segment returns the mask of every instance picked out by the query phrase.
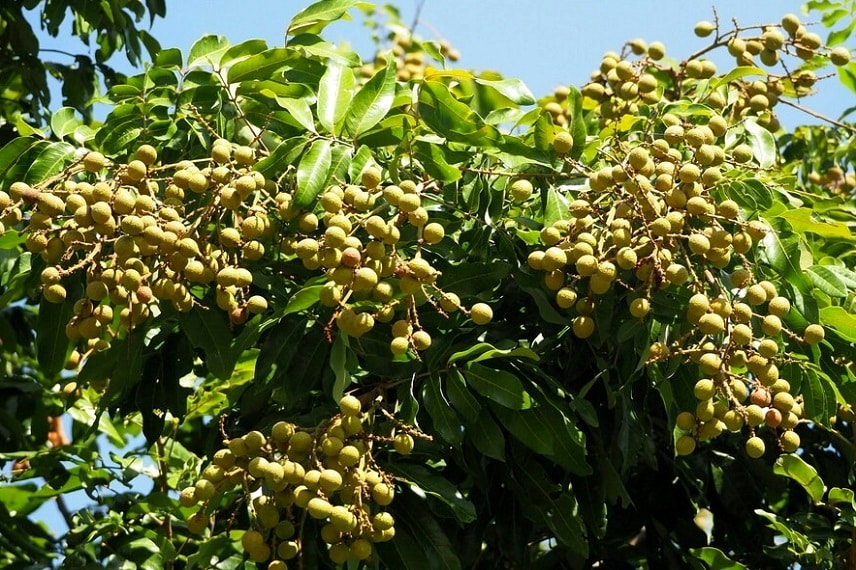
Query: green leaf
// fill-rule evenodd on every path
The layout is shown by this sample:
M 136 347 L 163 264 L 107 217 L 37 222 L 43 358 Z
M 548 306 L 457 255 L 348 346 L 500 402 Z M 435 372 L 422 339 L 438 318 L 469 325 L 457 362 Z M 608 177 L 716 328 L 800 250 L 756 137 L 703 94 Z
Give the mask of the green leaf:
M 753 66 L 739 66 L 732 69 L 724 75 L 720 77 L 712 78 L 709 85 L 711 89 L 716 89 L 721 86 L 745 77 L 754 76 L 765 77 L 768 75 L 766 71 L 760 68 Z
M 371 129 L 381 121 L 391 109 L 395 93 L 397 67 L 395 58 L 390 54 L 386 68 L 382 71 L 378 72 L 358 90 L 350 104 L 345 117 L 344 132 L 355 138 Z
M 832 329 L 839 336 L 843 339 L 850 342 L 856 342 L 856 315 L 847 312 L 844 308 L 837 306 L 822 307 L 819 312 L 821 324 Z
M 805 462 L 802 458 L 795 454 L 783 454 L 778 459 L 774 465 L 774 473 L 791 478 L 803 487 L 815 503 L 819 503 L 826 491 L 826 487 L 814 467 Z
M 205 354 L 205 363 L 209 371 L 216 377 L 224 380 L 230 377 L 237 361 L 231 352 L 232 336 L 228 320 L 220 310 L 197 307 L 190 311 L 179 315 L 182 329 L 194 348 L 203 350 Z
M 493 418 L 488 409 L 482 409 L 479 414 L 475 422 L 467 426 L 467 434 L 468 438 L 476 448 L 480 452 L 486 456 L 501 461 L 505 461 L 505 438 L 502 430 Z
M 74 303 L 82 296 L 82 286 L 78 280 L 71 282 L 66 281 L 64 285 L 68 291 L 65 301 L 61 303 L 50 303 L 43 299 L 39 305 L 39 312 L 36 330 L 36 340 L 38 361 L 42 373 L 49 378 L 54 378 L 62 371 L 67 359 L 70 341 L 65 333 L 65 326 L 70 320 L 74 314 Z
M 403 479 L 408 483 L 417 487 L 426 494 L 436 497 L 448 505 L 452 510 L 459 521 L 465 524 L 476 520 L 476 510 L 471 501 L 462 497 L 457 487 L 440 475 L 424 466 L 419 464 L 399 462 L 389 466 L 389 470 L 399 478 Z
M 220 66 L 228 66 L 237 62 L 245 60 L 250 57 L 263 52 L 268 49 L 267 41 L 260 39 L 250 39 L 229 47 L 223 54 L 220 60 Z
M 550 186 L 546 193 L 542 193 L 544 213 L 543 223 L 544 227 L 548 227 L 559 220 L 566 219 L 568 210 L 568 205 L 567 201 L 554 187 Z
M 498 92 L 502 95 L 518 105 L 532 105 L 536 103 L 535 97 L 522 81 L 517 79 L 489 80 L 478 77 L 473 77 L 474 81 L 479 84 L 490 87 Z
M 312 285 L 303 288 L 296 292 L 288 301 L 283 313 L 283 316 L 302 311 L 314 306 L 319 300 L 320 291 L 324 287 L 321 285 Z
M 294 196 L 294 206 L 301 209 L 306 208 L 313 204 L 317 196 L 324 190 L 332 161 L 331 141 L 327 139 L 317 139 L 300 160 L 297 173 L 297 189 Z
M 471 144 L 475 146 L 486 146 L 497 145 L 502 142 L 502 137 L 494 127 L 486 124 L 471 107 L 456 99 L 445 84 L 437 81 L 426 80 L 422 83 L 419 93 L 419 112 L 422 119 L 440 135 L 452 142 L 462 142 Z
M 828 218 L 817 219 L 813 210 L 809 208 L 787 209 L 775 216 L 786 220 L 796 233 L 813 233 L 821 237 L 828 238 L 838 238 L 853 242 L 856 237 L 845 223 L 832 220 Z
M 336 337 L 331 350 L 329 365 L 333 372 L 335 379 L 332 395 L 334 401 L 338 402 L 344 395 L 344 390 L 350 382 L 350 374 L 347 368 L 347 352 L 349 347 L 348 338 L 346 334 L 341 334 Z
M 67 143 L 63 142 L 45 143 L 38 153 L 33 159 L 23 179 L 26 182 L 30 184 L 37 184 L 60 172 L 74 155 L 74 147 Z
M 438 281 L 443 290 L 454 292 L 461 296 L 476 295 L 493 289 L 509 274 L 511 267 L 507 262 L 496 261 L 498 262 L 485 263 L 477 262 L 446 266 L 442 268 L 442 275 Z
M 847 503 L 856 511 L 856 497 L 854 497 L 854 491 L 851 489 L 836 487 L 832 487 L 829 491 L 827 502 L 830 504 L 836 504 Z
M 818 421 L 825 424 L 835 415 L 836 403 L 835 394 L 833 389 L 828 380 L 811 369 L 807 369 L 801 385 L 801 389 L 804 399 L 804 410 L 807 417 Z
M 7 173 L 18 161 L 22 157 L 32 148 L 41 142 L 37 140 L 26 136 L 14 139 L 5 145 L 0 150 L 0 180 L 7 180 L 11 183 L 18 180 L 8 180 Z
M 81 121 L 75 116 L 76 110 L 70 107 L 63 107 L 55 112 L 51 118 L 51 129 L 54 136 L 60 140 L 64 139 L 66 136 L 74 134 L 76 128 L 81 125 Z
M 225 37 L 209 34 L 199 39 L 191 46 L 188 57 L 188 67 L 198 66 L 207 64 L 213 66 L 218 66 L 221 56 L 228 50 L 229 44 Z
M 318 94 L 317 109 L 318 121 L 328 134 L 339 135 L 339 125 L 349 108 L 356 84 L 356 80 L 352 69 L 331 61 L 320 81 Z
M 707 564 L 710 570 L 749 570 L 749 568 L 742 564 L 733 560 L 720 550 L 713 547 L 704 547 L 696 549 L 690 549 L 690 553 L 698 559 Z
M 446 377 L 446 390 L 449 400 L 452 405 L 468 424 L 476 422 L 479 416 L 481 405 L 476 397 L 471 393 L 467 387 L 463 377 L 457 369 L 453 368 Z
M 416 140 L 413 146 L 415 156 L 431 176 L 446 183 L 453 182 L 460 179 L 463 176 L 461 170 L 450 164 L 446 154 L 446 147 L 423 140 Z
M 463 374 L 469 385 L 479 393 L 505 407 L 516 410 L 527 408 L 530 404 L 530 398 L 519 379 L 509 371 L 488 368 L 479 364 L 470 364 Z
M 309 104 L 305 99 L 299 98 L 281 97 L 277 96 L 275 99 L 278 105 L 289 112 L 290 115 L 302 126 L 308 131 L 314 133 L 316 132 L 313 115 Z
M 775 163 L 777 155 L 777 148 L 775 138 L 768 130 L 758 125 L 754 118 L 748 117 L 744 122 L 745 128 L 747 132 L 749 145 L 751 146 L 755 159 L 763 169 L 772 167 Z
M 438 374 L 434 373 L 423 383 L 424 388 L 423 402 L 433 422 L 434 428 L 443 439 L 456 447 L 461 445 L 463 438 L 463 427 L 460 420 L 454 410 L 445 399 L 441 390 L 441 380 Z
M 285 48 L 272 48 L 249 57 L 231 65 L 227 74 L 227 81 L 231 84 L 236 84 L 248 80 L 257 79 L 261 80 L 276 77 L 277 73 L 284 68 L 290 57 L 290 51 Z
M 848 293 L 847 287 L 828 267 L 820 265 L 814 265 L 806 269 L 806 271 L 815 287 L 816 287 L 832 297 L 846 297 Z
M 289 24 L 286 34 L 292 36 L 302 33 L 309 32 L 317 33 L 328 24 L 334 21 L 341 19 L 350 8 L 360 3 L 360 0 L 320 0 L 297 13 Z

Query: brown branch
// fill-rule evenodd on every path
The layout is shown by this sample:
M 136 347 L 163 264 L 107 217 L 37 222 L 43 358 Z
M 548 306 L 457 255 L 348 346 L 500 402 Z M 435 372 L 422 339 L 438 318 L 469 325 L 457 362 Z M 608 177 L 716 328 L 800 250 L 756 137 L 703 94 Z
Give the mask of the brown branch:
M 829 123 L 835 126 L 849 131 L 852 133 L 856 133 L 856 128 L 852 125 L 838 121 L 798 104 L 786 99 L 780 99 L 778 103 L 784 104 L 818 119 Z

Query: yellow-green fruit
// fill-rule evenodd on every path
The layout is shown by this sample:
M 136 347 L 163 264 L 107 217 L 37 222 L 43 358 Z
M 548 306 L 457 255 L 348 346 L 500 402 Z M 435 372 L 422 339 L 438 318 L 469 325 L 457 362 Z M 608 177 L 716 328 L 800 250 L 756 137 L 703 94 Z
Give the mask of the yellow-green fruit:
M 690 431 L 694 429 L 696 425 L 696 421 L 695 417 L 692 413 L 684 411 L 678 414 L 676 418 L 676 425 L 680 430 L 685 431 Z
M 814 345 L 818 344 L 823 341 L 825 334 L 823 327 L 819 325 L 815 324 L 811 324 L 806 327 L 803 335 L 805 342 L 810 345 Z
M 790 303 L 788 299 L 780 296 L 776 296 L 769 301 L 768 308 L 768 314 L 777 316 L 778 317 L 784 317 L 790 310 Z
M 299 553 L 299 545 L 296 541 L 292 541 L 284 541 L 279 544 L 277 548 L 277 555 L 281 560 L 276 561 L 272 561 L 269 565 L 267 570 L 273 570 L 275 563 L 279 562 L 280 564 L 279 568 L 283 570 L 287 568 L 285 564 L 282 560 L 289 560 L 294 559 Z
M 440 242 L 444 238 L 445 234 L 443 226 L 435 222 L 426 224 L 423 228 L 422 233 L 423 240 L 428 244 L 432 245 Z
M 578 338 L 583 339 L 589 338 L 595 332 L 595 323 L 593 318 L 585 315 L 581 315 L 574 318 L 572 322 L 572 328 L 573 332 Z
M 331 561 L 336 564 L 344 564 L 348 559 L 350 555 L 350 551 L 349 547 L 341 543 L 331 545 L 328 555 Z
M 267 300 L 263 297 L 259 295 L 255 295 L 250 297 L 247 301 L 247 310 L 252 314 L 258 314 L 262 313 L 267 310 L 268 307 Z
M 55 283 L 44 288 L 43 295 L 45 300 L 51 303 L 61 303 L 66 300 L 67 293 L 66 289 L 60 283 Z
M 366 188 L 371 190 L 377 188 L 381 181 L 382 177 L 381 171 L 376 167 L 369 167 L 362 172 L 361 179 L 361 184 Z
M 95 151 L 91 151 L 84 156 L 83 163 L 85 170 L 89 172 L 98 172 L 108 165 L 109 161 L 99 152 Z
M 390 343 L 390 350 L 393 355 L 398 355 L 405 354 L 409 350 L 410 346 L 410 342 L 408 338 L 401 336 L 397 336 L 392 339 Z
M 360 414 L 362 407 L 360 400 L 356 397 L 352 395 L 345 395 L 339 402 L 339 408 L 342 414 L 346 416 L 356 416 Z
M 723 318 L 719 315 L 715 313 L 709 313 L 701 316 L 698 321 L 699 330 L 705 334 L 711 335 L 722 334 L 725 330 L 725 323 Z
M 676 440 L 675 447 L 677 455 L 681 456 L 685 456 L 691 454 L 695 450 L 696 446 L 696 441 L 692 436 L 688 435 L 682 435 Z
M 327 518 L 331 513 L 334 507 L 326 500 L 319 497 L 314 497 L 308 503 L 306 509 L 313 518 L 320 519 Z
M 423 330 L 421 330 L 413 333 L 411 337 L 412 342 L 415 349 L 419 351 L 423 351 L 428 349 L 431 345 L 432 340 L 430 334 Z
M 760 437 L 754 436 L 748 439 L 745 445 L 745 449 L 748 456 L 754 459 L 757 459 L 764 455 L 765 451 L 765 443 Z
M 768 315 L 762 320 L 761 327 L 763 332 L 768 336 L 775 336 L 781 333 L 782 327 L 782 323 L 780 318 L 774 315 Z
M 709 379 L 700 379 L 695 385 L 693 390 L 695 397 L 699 400 L 707 400 L 713 397 L 716 391 L 714 382 Z
M 632 316 L 636 318 L 641 319 L 648 315 L 651 309 L 649 300 L 644 298 L 637 298 L 632 301 L 630 305 L 630 312 Z
M 552 147 L 557 154 L 563 155 L 569 153 L 573 146 L 573 139 L 570 133 L 562 131 L 557 133 L 552 142 Z
M 829 54 L 830 61 L 836 66 L 842 66 L 846 65 L 850 62 L 851 56 L 850 52 L 847 48 L 843 46 L 839 46 L 831 50 Z
M 796 432 L 792 431 L 785 431 L 781 436 L 780 441 L 783 450 L 788 453 L 793 453 L 799 448 L 800 444 L 800 437 Z
M 397 453 L 404 455 L 409 455 L 413 451 L 415 443 L 413 439 L 409 434 L 404 433 L 400 433 L 395 436 L 393 444 Z
M 251 166 L 254 162 L 254 151 L 251 147 L 245 146 L 240 146 L 235 149 L 234 154 L 234 159 L 237 164 L 244 166 Z
M 201 534 L 208 526 L 211 520 L 201 511 L 195 513 L 188 518 L 187 523 L 188 531 L 194 534 Z
M 383 482 L 373 485 L 371 492 L 373 500 L 380 506 L 385 506 L 390 504 L 394 497 L 394 488 Z
M 556 302 L 559 307 L 563 309 L 568 309 L 572 307 L 576 304 L 578 296 L 574 289 L 567 287 L 561 287 L 556 293 Z
M 150 165 L 154 164 L 157 159 L 157 153 L 156 149 L 152 146 L 147 144 L 142 145 L 136 150 L 135 155 L 136 158 L 146 165 Z
M 491 307 L 484 303 L 475 303 L 470 310 L 470 316 L 474 323 L 478 325 L 485 325 L 492 321 L 493 315 Z
M 527 179 L 517 179 L 511 186 L 510 191 L 512 198 L 515 202 L 522 202 L 530 198 L 534 190 L 532 183 Z
M 350 555 L 358 560 L 366 560 L 372 555 L 372 546 L 370 541 L 360 538 L 352 541 L 350 548 Z
M 307 452 L 312 446 L 314 441 L 311 435 L 308 432 L 298 431 L 293 434 L 289 440 L 289 449 L 298 452 Z

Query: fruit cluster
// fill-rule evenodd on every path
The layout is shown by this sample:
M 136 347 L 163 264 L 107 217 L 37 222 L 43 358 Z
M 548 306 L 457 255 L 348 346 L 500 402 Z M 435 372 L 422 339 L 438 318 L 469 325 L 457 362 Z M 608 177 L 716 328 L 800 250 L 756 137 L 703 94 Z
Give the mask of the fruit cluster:
M 784 328 L 782 320 L 791 309 L 787 299 L 777 294 L 775 285 L 753 276 L 752 249 L 769 229 L 763 221 L 745 219 L 737 202 L 725 197 L 729 178 L 752 167 L 753 151 L 745 141 L 724 142 L 729 122 L 718 113 L 702 118 L 661 111 L 652 131 L 627 144 L 612 146 L 596 168 L 587 173 L 588 184 L 568 202 L 568 217 L 546 226 L 539 232 L 542 246 L 528 253 L 528 266 L 543 274 L 543 285 L 553 293 L 557 306 L 572 313 L 572 333 L 585 340 L 596 333 L 595 311 L 601 298 L 614 303 L 612 292 L 627 299 L 629 314 L 638 319 L 648 319 L 657 292 L 687 292 L 686 320 L 676 328 L 687 333 L 665 344 L 655 342 L 650 351 L 650 364 L 674 357 L 696 363 L 701 376 L 695 391 L 699 402 L 690 422 L 683 414 L 678 425 L 687 433 L 678 440 L 678 453 L 691 453 L 697 441 L 710 439 L 726 430 L 737 431 L 748 425 L 751 454 L 763 453 L 754 430 L 762 424 L 780 430 L 781 447 L 791 452 L 800 442 L 792 430 L 802 413 L 798 399 L 790 394 L 790 384 L 779 376 L 776 362 L 787 361 L 789 342 L 815 344 L 823 340 L 823 328 L 812 324 L 800 336 Z M 510 184 L 510 194 L 515 201 L 527 200 L 532 194 L 531 184 L 522 178 Z M 751 405 L 743 404 L 751 396 Z
M 358 71 L 363 78 L 370 78 L 379 70 L 387 65 L 389 54 L 396 59 L 396 77 L 398 81 L 420 80 L 424 77 L 427 66 L 425 43 L 408 32 L 402 32 L 391 34 L 391 49 L 387 52 L 378 51 L 373 62 L 362 65 Z M 439 55 L 434 55 L 440 59 L 445 58 L 452 62 L 458 61 L 461 53 L 444 40 L 439 42 L 438 47 Z
M 221 514 L 230 520 L 234 517 L 235 494 L 244 498 L 253 525 L 241 537 L 241 545 L 249 558 L 271 570 L 285 569 L 287 561 L 300 556 L 303 540 L 310 540 L 304 527 L 307 516 L 317 522 L 318 534 L 327 545 L 330 559 L 337 564 L 352 560 L 366 560 L 372 556 L 373 544 L 390 540 L 395 534 L 394 517 L 384 509 L 392 502 L 395 494 L 395 481 L 374 462 L 379 448 L 392 447 L 398 454 L 409 455 L 414 449 L 414 435 L 425 437 L 408 426 L 397 425 L 395 436 L 385 437 L 363 431 L 370 417 L 362 412 L 360 399 L 346 395 L 339 403 L 340 413 L 314 428 L 304 429 L 284 421 L 274 423 L 268 436 L 254 430 L 241 437 L 224 440 L 224 447 L 214 454 L 211 465 L 206 467 L 197 481 L 180 492 L 179 501 L 185 508 L 198 507 L 189 513 L 187 523 L 190 532 L 201 534 L 212 525 L 217 515 Z
M 427 302 L 446 314 L 461 309 L 482 325 L 492 320 L 491 307 L 480 303 L 467 310 L 453 292 L 442 292 L 435 282 L 440 274 L 422 254 L 423 246 L 435 244 L 445 238 L 444 226 L 429 220 L 425 187 L 408 180 L 383 186 L 381 169 L 371 165 L 361 174 L 361 185 L 331 185 L 308 210 L 294 207 L 294 188 L 281 188 L 252 168 L 256 162 L 255 150 L 218 139 L 211 144 L 210 158 L 158 166 L 156 149 L 144 144 L 127 164 L 110 161 L 98 152 L 90 152 L 54 177 L 34 187 L 18 181 L 0 196 L 3 224 L 17 226 L 26 237 L 26 248 L 46 262 L 40 277 L 46 302 L 63 303 L 76 283 L 86 282 L 66 329 L 67 337 L 86 346 L 72 354 L 68 367 L 76 368 L 87 351 L 106 349 L 112 339 L 141 324 L 168 303 L 181 313 L 201 304 L 213 304 L 227 313 L 234 326 L 242 325 L 250 316 L 267 311 L 267 299 L 253 290 L 253 265 L 263 258 L 278 258 L 327 274 L 327 284 L 320 293 L 320 304 L 333 309 L 332 318 L 340 330 L 358 338 L 373 328 L 376 322 L 395 322 L 391 350 L 396 354 L 429 348 L 432 336 L 419 325 L 417 307 Z M 399 244 L 405 226 L 417 236 Z

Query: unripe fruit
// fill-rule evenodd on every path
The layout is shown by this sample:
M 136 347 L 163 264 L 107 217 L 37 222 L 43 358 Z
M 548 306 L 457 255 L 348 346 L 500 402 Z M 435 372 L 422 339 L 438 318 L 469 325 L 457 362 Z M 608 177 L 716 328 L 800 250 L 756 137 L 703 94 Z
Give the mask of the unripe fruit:
M 556 134 L 552 142 L 552 147 L 557 154 L 563 155 L 568 153 L 572 149 L 574 141 L 570 133 L 565 131 L 561 131 Z
M 423 330 L 412 333 L 411 340 L 415 349 L 418 351 L 423 351 L 428 349 L 431 345 L 432 340 L 430 334 Z
M 476 325 L 485 325 L 492 321 L 493 315 L 491 307 L 484 303 L 475 303 L 470 310 L 470 317 Z
M 765 445 L 763 440 L 760 437 L 754 436 L 747 440 L 745 447 L 746 452 L 748 456 L 754 459 L 757 459 L 764 455 L 765 451 Z
M 806 327 L 803 335 L 805 342 L 810 345 L 814 345 L 818 344 L 824 340 L 825 332 L 822 326 L 815 324 L 811 324 Z
M 796 432 L 792 431 L 785 431 L 781 436 L 780 441 L 783 450 L 788 453 L 793 453 L 799 448 L 800 444 L 800 437 Z
M 706 21 L 700 21 L 695 25 L 694 30 L 695 35 L 702 38 L 708 36 L 715 31 L 716 27 L 712 22 Z
M 775 336 L 781 333 L 782 329 L 782 323 L 780 318 L 774 315 L 768 315 L 762 320 L 761 327 L 765 335 L 770 336 Z
M 345 395 L 339 402 L 339 408 L 342 414 L 346 416 L 356 416 L 361 413 L 362 405 L 359 399 L 352 395 Z
M 632 301 L 630 305 L 630 312 L 632 316 L 636 318 L 641 319 L 648 315 L 651 309 L 649 300 L 645 298 L 637 298 Z
M 711 335 L 722 334 L 725 330 L 725 323 L 723 318 L 719 315 L 715 313 L 709 313 L 701 316 L 698 322 L 699 329 L 705 334 Z
M 395 436 L 393 444 L 396 452 L 402 455 L 409 455 L 413 450 L 415 444 L 413 438 L 408 434 L 404 433 L 400 433 Z
M 696 446 L 696 441 L 692 436 L 688 435 L 681 435 L 676 441 L 675 446 L 676 454 L 680 456 L 685 456 L 691 454 L 695 450 Z
M 714 382 L 709 379 L 701 379 L 694 385 L 693 393 L 698 400 L 708 400 L 714 396 L 716 389 Z
M 85 169 L 89 172 L 97 173 L 108 165 L 109 161 L 99 152 L 95 151 L 91 151 L 84 156 L 83 163 Z
M 382 178 L 382 172 L 376 167 L 372 166 L 364 170 L 361 176 L 361 184 L 367 189 L 372 190 L 378 187 Z
M 522 202 L 528 199 L 534 191 L 532 183 L 527 179 L 517 179 L 511 186 L 510 191 L 512 198 L 515 202 Z
M 831 50 L 829 54 L 830 61 L 836 66 L 845 66 L 850 62 L 851 56 L 850 52 L 847 48 L 843 46 L 839 46 Z
M 432 245 L 440 242 L 445 235 L 445 232 L 443 226 L 436 222 L 432 222 L 425 225 L 422 230 L 422 235 L 423 239 L 427 244 Z
M 572 322 L 572 329 L 575 335 L 576 336 L 581 339 L 585 339 L 591 336 L 595 330 L 595 321 L 590 317 L 585 315 L 581 315 L 574 318 Z

